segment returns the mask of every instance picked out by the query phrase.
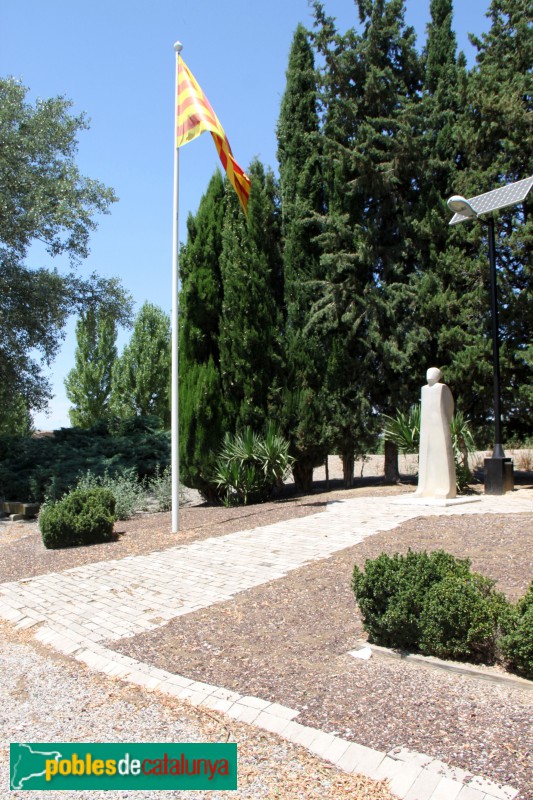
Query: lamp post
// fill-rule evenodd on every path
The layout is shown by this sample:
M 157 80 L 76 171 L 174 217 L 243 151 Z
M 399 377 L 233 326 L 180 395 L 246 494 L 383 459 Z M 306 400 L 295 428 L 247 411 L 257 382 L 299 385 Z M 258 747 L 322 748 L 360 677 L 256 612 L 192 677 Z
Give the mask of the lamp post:
M 468 199 L 458 195 L 453 196 L 446 202 L 454 215 L 449 224 L 455 224 L 471 219 L 476 219 L 487 225 L 488 233 L 489 262 L 490 268 L 493 368 L 495 444 L 492 457 L 485 460 L 485 494 L 500 495 L 514 488 L 513 466 L 511 458 L 506 458 L 502 445 L 501 424 L 501 404 L 499 346 L 499 333 L 495 247 L 495 232 L 494 219 L 491 215 L 487 220 L 480 219 L 481 215 L 524 201 L 533 184 L 533 176 L 496 190 Z

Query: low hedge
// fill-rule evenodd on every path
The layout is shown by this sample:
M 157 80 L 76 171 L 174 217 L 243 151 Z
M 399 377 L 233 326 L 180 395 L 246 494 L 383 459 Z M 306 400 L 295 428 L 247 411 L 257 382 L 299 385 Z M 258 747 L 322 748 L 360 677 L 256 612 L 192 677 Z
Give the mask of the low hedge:
M 353 572 L 352 585 L 362 615 L 365 628 L 372 639 L 384 646 L 407 650 L 418 649 L 421 633 L 420 621 L 422 609 L 427 592 L 446 577 L 465 578 L 469 573 L 470 561 L 457 559 L 441 550 L 431 553 L 410 551 L 405 555 L 395 554 L 391 556 L 383 553 L 375 559 L 366 561 L 364 573 L 356 565 Z
M 39 524 L 44 545 L 48 549 L 77 546 L 109 541 L 114 538 L 113 529 L 115 518 L 115 498 L 110 490 L 103 488 L 84 489 L 74 490 L 59 501 L 45 503 L 39 514 Z
M 502 652 L 508 663 L 509 667 L 524 677 L 533 680 L 533 581 L 526 595 L 517 603 L 515 611 L 515 625 L 501 640 Z
M 533 678 L 533 582 L 525 597 L 514 607 L 495 587 L 495 582 L 471 571 L 469 559 L 459 559 L 443 551 L 428 552 L 409 552 L 405 555 L 382 554 L 375 559 L 366 561 L 364 572 L 355 564 L 353 572 L 352 585 L 370 641 L 395 649 L 418 652 L 443 658 L 490 664 L 498 661 L 527 678 Z

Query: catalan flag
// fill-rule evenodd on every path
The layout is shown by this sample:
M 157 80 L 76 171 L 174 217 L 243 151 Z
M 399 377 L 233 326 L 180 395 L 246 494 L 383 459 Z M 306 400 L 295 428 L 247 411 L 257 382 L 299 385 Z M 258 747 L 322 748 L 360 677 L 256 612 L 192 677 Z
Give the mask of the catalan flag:
M 243 210 L 246 216 L 251 183 L 248 177 L 234 159 L 227 137 L 218 119 L 205 95 L 194 77 L 181 57 L 178 64 L 177 132 L 177 147 L 184 145 L 206 131 L 211 133 L 225 171 L 239 198 Z

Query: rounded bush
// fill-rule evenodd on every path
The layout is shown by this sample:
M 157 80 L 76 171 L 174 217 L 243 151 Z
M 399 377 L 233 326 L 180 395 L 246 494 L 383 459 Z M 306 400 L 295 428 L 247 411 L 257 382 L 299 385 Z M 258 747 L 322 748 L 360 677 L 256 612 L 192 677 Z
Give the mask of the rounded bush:
M 505 620 L 509 605 L 501 594 L 494 591 L 494 582 L 475 573 L 468 576 L 450 576 L 433 585 L 427 592 L 421 611 L 420 624 L 421 634 L 419 642 L 420 649 L 423 653 L 447 659 L 464 660 L 486 663 L 495 663 L 497 652 L 496 647 L 500 622 Z
M 429 588 L 447 576 L 461 576 L 469 574 L 470 561 L 458 559 L 442 550 L 431 553 L 410 551 L 405 555 L 395 554 L 391 556 L 384 554 L 365 563 L 365 573 L 355 565 L 351 584 L 363 618 L 364 627 L 372 640 L 384 646 L 408 650 L 417 649 L 421 633 L 420 626 L 420 616 L 426 594 Z
M 507 661 L 509 668 L 528 679 L 533 680 L 533 581 L 526 595 L 517 603 L 515 624 L 512 630 L 499 641 L 503 654 Z
M 87 490 L 74 490 L 59 501 L 54 503 L 47 503 L 43 506 L 39 515 L 39 524 L 44 545 L 48 549 L 53 549 L 76 546 L 109 541 L 114 538 L 113 529 L 115 518 L 115 499 L 113 495 L 108 489 L 95 488 Z

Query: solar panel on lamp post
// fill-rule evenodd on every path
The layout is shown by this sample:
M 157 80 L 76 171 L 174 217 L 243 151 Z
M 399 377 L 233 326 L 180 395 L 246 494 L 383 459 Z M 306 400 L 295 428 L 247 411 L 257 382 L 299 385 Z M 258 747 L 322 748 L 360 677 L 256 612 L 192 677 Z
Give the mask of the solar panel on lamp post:
M 495 258 L 495 242 L 494 219 L 491 215 L 486 221 L 480 216 L 524 201 L 533 185 L 533 176 L 525 179 L 468 199 L 458 195 L 451 197 L 447 202 L 449 208 L 455 213 L 449 225 L 473 219 L 477 219 L 488 226 L 489 262 L 490 270 L 493 355 L 494 409 L 495 441 L 492 458 L 485 460 L 485 494 L 500 495 L 514 488 L 513 466 L 511 459 L 505 457 L 501 439 L 501 401 L 499 355 L 499 332 L 497 290 L 497 278 Z

